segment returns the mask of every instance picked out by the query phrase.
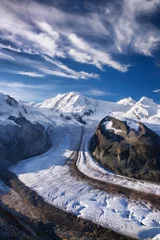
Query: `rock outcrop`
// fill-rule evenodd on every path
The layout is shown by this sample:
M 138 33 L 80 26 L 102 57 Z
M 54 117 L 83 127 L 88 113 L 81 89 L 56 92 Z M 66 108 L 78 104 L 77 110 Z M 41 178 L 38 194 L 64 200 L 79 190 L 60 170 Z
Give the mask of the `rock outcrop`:
M 62 238 L 59 238 L 56 234 L 54 230 L 54 224 L 47 223 L 45 224 L 41 221 L 34 221 L 27 217 L 19 213 L 12 209 L 10 209 L 4 204 L 0 201 L 0 239 L 3 240 L 59 240 Z
M 16 163 L 18 161 L 35 156 L 39 155 L 47 151 L 51 145 L 50 134 L 52 130 L 52 128 L 51 127 L 46 130 L 44 126 L 39 123 L 32 123 L 24 117 L 23 116 L 19 117 L 10 116 L 9 119 L 10 120 L 14 122 L 14 124 L 0 125 L 0 160 L 1 172 L 2 170 L 7 168 L 12 164 Z
M 136 130 L 132 128 L 126 123 L 128 122 L 121 121 L 112 117 L 106 116 L 100 123 L 98 127 L 96 132 L 92 138 L 90 147 L 93 154 L 96 158 L 104 167 L 108 168 L 115 173 L 131 177 L 141 179 L 158 182 L 160 182 L 160 139 L 158 135 L 148 128 L 141 122 L 137 123 L 138 126 Z

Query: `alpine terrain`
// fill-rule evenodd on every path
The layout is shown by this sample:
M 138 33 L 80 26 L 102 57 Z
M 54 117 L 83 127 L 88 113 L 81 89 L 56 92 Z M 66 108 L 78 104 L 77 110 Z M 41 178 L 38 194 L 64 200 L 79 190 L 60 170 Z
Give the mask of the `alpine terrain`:
M 76 92 L 70 92 L 65 94 L 59 94 L 55 97 L 40 103 L 29 103 L 16 100 L 10 96 L 0 93 L 0 100 L 0 219 L 0 239 L 111 239 L 160 239 L 160 127 L 160 106 L 151 99 L 143 97 L 137 102 L 130 97 L 116 102 L 109 102 L 88 98 Z

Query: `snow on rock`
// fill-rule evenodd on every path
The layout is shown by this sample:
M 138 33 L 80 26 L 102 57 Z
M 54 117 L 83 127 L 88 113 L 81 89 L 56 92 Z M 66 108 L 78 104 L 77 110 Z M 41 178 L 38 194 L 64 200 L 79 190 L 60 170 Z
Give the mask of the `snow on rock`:
M 119 103 L 117 104 L 128 105 L 132 106 L 137 102 L 135 100 L 130 97 L 122 99 L 116 103 Z
M 48 99 L 41 103 L 35 105 L 35 107 L 40 108 L 40 111 L 45 108 L 49 109 L 56 112 L 65 119 L 70 120 L 76 119 L 78 121 L 84 124 L 89 124 L 92 122 L 99 122 L 103 118 L 108 115 L 112 116 L 121 120 L 125 119 L 129 120 L 133 129 L 137 129 L 137 125 L 133 120 L 151 124 L 154 123 L 160 124 L 160 106 L 152 101 L 153 100 L 146 97 L 142 97 L 137 103 L 131 97 L 123 99 L 117 102 L 110 102 L 88 98 L 76 92 L 71 92 L 64 94 L 58 94 L 55 98 Z
M 151 193 L 159 196 L 160 194 L 160 185 L 156 184 L 154 184 L 144 181 L 130 178 L 115 174 L 104 168 L 95 161 L 92 157 L 89 150 L 88 149 L 91 137 L 92 137 L 95 131 L 96 127 L 95 125 L 91 125 L 91 126 L 87 128 L 82 139 L 82 142 L 79 150 L 80 152 L 78 160 L 76 165 L 77 165 L 78 170 L 90 178 L 98 180 L 109 183 L 111 183 L 122 186 L 125 186 L 131 189 L 148 193 L 146 192 Z
M 96 128 L 101 119 L 109 115 L 124 121 L 133 129 L 138 129 L 138 121 L 142 121 L 148 127 L 160 135 L 160 106 L 155 103 L 150 99 L 143 97 L 137 102 L 130 98 L 124 99 L 116 103 L 101 101 L 87 98 L 80 94 L 72 92 L 65 94 L 59 94 L 54 98 L 46 100 L 42 103 L 38 104 L 18 103 L 12 98 L 7 95 L 0 94 L 0 124 L 11 124 L 8 118 L 11 115 L 17 117 L 22 115 L 28 120 L 32 122 L 39 122 L 45 126 L 49 123 L 55 126 L 53 134 L 53 147 L 45 154 L 23 161 L 10 168 L 19 178 L 23 182 L 29 187 L 33 189 L 49 203 L 66 211 L 99 224 L 105 227 L 110 228 L 118 232 L 140 239 L 154 238 L 160 234 L 160 212 L 147 206 L 142 202 L 131 200 L 118 196 L 114 196 L 98 189 L 91 187 L 87 182 L 76 179 L 71 175 L 70 168 L 67 162 L 73 158 L 75 152 L 79 151 L 77 163 L 78 169 L 90 178 L 125 186 L 132 189 L 153 193 L 159 195 L 160 191 L 159 185 L 131 179 L 116 175 L 106 170 L 96 163 L 92 158 L 88 150 L 88 143 Z M 82 127 L 80 121 L 87 124 L 86 128 Z M 79 143 L 84 129 L 84 132 L 82 140 L 82 144 Z M 0 182 L 0 190 L 4 188 Z M 60 119 L 60 115 L 65 117 Z M 111 125 L 106 127 L 112 127 Z
M 158 234 L 151 239 L 155 240 L 160 240 L 160 234 Z
M 95 107 L 92 99 L 85 98 L 84 96 L 78 93 L 74 92 L 69 92 L 71 93 L 63 94 L 59 94 L 54 98 L 48 99 L 43 102 L 43 103 L 35 105 L 41 108 L 48 108 L 65 113 L 73 113 L 71 114 L 79 113 L 84 114 L 87 110 L 94 111 L 95 111 Z
M 128 112 L 127 114 L 133 116 L 133 117 L 137 117 L 138 119 L 145 118 L 150 118 L 148 117 L 153 116 L 157 114 L 158 112 L 159 107 L 153 100 L 146 97 L 142 97 Z
M 17 101 L 13 98 L 8 95 L 6 95 L 2 93 L 0 93 L 0 124 L 3 125 L 10 124 L 14 124 L 14 122 L 8 119 L 10 115 L 15 116 L 19 116 L 23 114 L 25 114 L 25 108 L 20 106 L 19 105 Z
M 37 122 L 47 127 L 47 124 L 51 124 L 53 123 L 53 119 L 61 124 L 63 121 L 56 112 L 45 109 L 42 111 L 37 107 L 36 107 L 34 103 L 29 103 L 22 101 L 17 102 L 16 100 L 8 95 L 6 95 L 2 93 L 0 93 L 0 125 L 5 125 L 9 124 L 10 125 L 15 125 L 19 126 L 12 120 L 15 118 L 20 118 L 20 117 L 24 118 L 33 123 L 35 123 Z M 12 115 L 12 119 L 11 117 Z
M 71 92 L 64 94 L 59 94 L 55 97 L 50 99 L 46 99 L 44 102 L 36 104 L 32 103 L 28 103 L 21 101 L 17 102 L 12 98 L 7 95 L 1 94 L 0 97 L 0 104 L 1 108 L 0 113 L 0 122 L 4 124 L 8 123 L 8 116 L 12 115 L 14 116 L 18 116 L 21 114 L 29 120 L 33 122 L 52 122 L 56 118 L 60 116 L 65 120 L 77 121 L 83 124 L 89 124 L 92 122 L 98 123 L 101 119 L 108 115 L 112 116 L 121 120 L 127 120 L 130 125 L 132 129 L 137 129 L 137 121 L 141 121 L 146 124 L 159 126 L 160 122 L 160 106 L 152 101 L 153 100 L 146 97 L 142 97 L 137 103 L 131 97 L 123 99 L 117 102 L 110 102 L 92 99 L 93 98 L 88 98 L 76 92 Z M 160 132 L 158 127 L 155 129 Z M 7 104 L 7 99 L 9 100 Z
M 49 109 L 57 111 L 61 113 L 61 116 L 68 118 L 68 119 L 73 117 L 79 121 L 79 117 L 83 118 L 83 122 L 87 123 L 93 120 L 98 122 L 101 119 L 107 115 L 112 115 L 112 114 L 117 112 L 124 113 L 130 109 L 132 105 L 131 102 L 132 102 L 130 98 L 130 104 L 125 104 L 122 100 L 122 103 L 118 102 L 120 103 L 108 102 L 99 100 L 95 100 L 91 98 L 88 98 L 76 92 L 71 92 L 69 93 L 63 94 L 59 94 L 54 98 L 48 99 L 43 102 L 36 105 L 34 106 L 41 108 L 49 108 Z
M 93 129 L 84 128 L 80 125 L 64 124 L 60 126 L 58 126 L 54 129 L 53 140 L 53 147 L 46 153 L 40 156 L 25 160 L 11 167 L 10 170 L 16 174 L 22 182 L 23 182 L 29 187 L 36 191 L 39 195 L 43 197 L 45 201 L 68 212 L 70 212 L 78 216 L 92 221 L 104 227 L 113 229 L 115 231 L 140 239 L 146 239 L 146 237 L 153 237 L 159 233 L 160 225 L 159 218 L 160 220 L 160 213 L 157 209 L 152 209 L 142 202 L 129 199 L 119 196 L 114 196 L 104 191 L 95 188 L 91 186 L 85 181 L 79 180 L 72 175 L 70 171 L 70 166 L 66 163 L 73 158 L 75 152 L 78 151 L 82 133 L 84 132 L 82 145 L 79 154 L 79 162 L 84 163 L 80 166 L 85 166 L 85 159 L 86 152 L 87 144 L 83 145 L 92 133 Z

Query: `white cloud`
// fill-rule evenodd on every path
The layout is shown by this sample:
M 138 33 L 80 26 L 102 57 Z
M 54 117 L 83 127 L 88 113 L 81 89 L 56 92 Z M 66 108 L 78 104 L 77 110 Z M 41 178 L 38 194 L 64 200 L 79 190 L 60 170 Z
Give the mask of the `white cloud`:
M 7 72 L 15 74 L 23 75 L 31 77 L 44 77 L 47 75 L 51 75 L 56 76 L 73 79 L 77 80 L 82 79 L 86 80 L 90 78 L 94 79 L 98 79 L 99 77 L 99 75 L 94 73 L 90 73 L 82 71 L 76 71 L 68 67 L 61 62 L 59 61 L 57 61 L 45 56 L 42 56 L 45 61 L 46 62 L 37 61 L 39 60 L 34 60 L 16 55 L 14 58 L 16 58 L 16 64 L 17 62 L 20 68 L 20 69 L 28 67 L 27 68 L 27 69 L 30 68 L 34 70 L 30 71 L 25 71 L 12 69 L 12 64 L 10 68 L 4 68 L 0 70 L 0 71 Z M 14 56 L 14 54 L 11 55 Z
M 157 89 L 153 90 L 154 93 L 156 93 L 160 92 L 160 89 Z
M 98 74 L 90 73 L 82 71 L 78 72 L 73 70 L 74 69 L 71 69 L 59 61 L 56 61 L 44 56 L 44 59 L 49 62 L 55 65 L 59 68 L 63 70 L 65 72 L 54 71 L 50 69 L 44 68 L 45 67 L 40 68 L 40 70 L 47 74 L 55 75 L 60 76 L 61 76 L 74 79 L 84 79 L 93 78 L 98 79 L 99 77 L 99 75 Z
M 71 48 L 68 52 L 71 57 L 76 61 L 78 62 L 90 64 L 94 64 L 93 60 L 91 55 L 87 53 L 78 51 L 78 50 Z
M 41 4 L 34 1 L 30 1 L 29 4 L 24 1 L 20 4 L 17 2 L 13 2 L 9 0 L 1 3 L 0 14 L 0 24 L 1 38 L 8 40 L 23 51 L 37 54 L 45 54 L 51 57 L 57 56 L 60 57 L 65 57 L 64 51 L 65 47 L 65 43 L 62 41 L 61 37 L 67 36 L 74 29 L 76 30 L 81 29 L 81 33 L 94 34 L 100 33 L 103 35 L 107 35 L 107 31 L 103 25 L 101 21 L 99 16 L 94 14 L 90 14 L 87 16 L 80 16 L 64 12 L 51 6 Z M 79 26 L 77 29 L 77 25 Z M 84 26 L 88 26 L 87 28 Z
M 74 79 L 83 79 L 85 80 L 89 78 L 93 78 L 97 79 L 99 76 L 97 74 L 84 72 L 83 71 L 71 73 L 67 73 L 60 71 L 52 70 L 48 68 L 44 67 L 39 67 L 39 70 L 48 75 L 53 75 L 67 78 Z
M 10 61 L 14 61 L 15 59 L 11 56 L 8 54 L 0 52 L 0 59 L 9 60 Z
M 142 15 L 147 16 L 155 11 L 160 5 L 160 0 L 149 1 L 145 0 L 127 0 L 117 1 L 120 5 L 119 9 L 113 0 L 106 3 L 107 7 L 103 6 L 99 12 L 94 8 L 85 15 L 79 13 L 63 11 L 47 4 L 39 3 L 35 1 L 22 1 L 20 5 L 17 1 L 1 1 L 0 16 L 0 26 L 1 38 L 3 42 L 8 41 L 5 47 L 1 43 L 0 48 L 5 48 L 19 53 L 23 52 L 33 54 L 44 55 L 51 58 L 57 57 L 62 58 L 69 57 L 78 62 L 87 64 L 91 64 L 104 71 L 104 66 L 108 66 L 122 72 L 127 72 L 129 65 L 117 61 L 112 55 L 116 53 L 127 53 L 129 51 L 152 56 L 154 51 L 160 42 L 160 30 L 156 27 L 147 22 L 141 23 L 138 18 Z M 53 69 L 49 69 L 50 73 L 59 76 L 68 77 L 69 75 L 74 79 L 85 79 L 83 72 L 75 74 L 70 72 L 61 65 L 60 68 L 62 72 Z M 0 58 L 13 60 L 13 56 L 10 58 L 2 54 Z M 95 74 L 91 73 L 87 73 L 88 77 L 98 78 Z M 102 45 L 100 40 L 103 40 Z
M 38 4 L 33 1 L 26 5 L 24 1 L 19 6 L 15 1 L 14 5 L 10 0 L 1 4 L 0 15 L 0 23 L 1 37 L 9 41 L 17 47 L 14 47 L 21 50 L 21 51 L 33 54 L 47 55 L 51 57 L 57 56 L 60 57 L 65 57 L 68 50 L 68 43 L 63 40 L 68 36 L 68 34 L 72 43 L 83 51 L 78 51 L 69 46 L 69 55 L 75 60 L 84 63 L 93 64 L 102 70 L 102 65 L 107 65 L 124 72 L 127 71 L 128 66 L 123 65 L 111 59 L 110 55 L 99 50 L 93 48 L 82 39 L 77 37 L 76 34 L 71 34 L 71 32 L 93 35 L 99 34 L 100 37 L 108 36 L 108 31 L 103 24 L 100 14 L 92 13 L 85 16 L 67 13 L 50 6 Z M 26 20 L 23 19 L 23 15 L 26 16 Z M 20 11 L 21 15 L 18 15 Z M 77 52 L 78 56 L 75 56 Z M 104 58 L 104 61 L 101 59 Z
M 15 74 L 23 75 L 31 77 L 43 77 L 46 75 L 36 73 L 34 72 L 29 72 L 19 71 L 13 72 L 12 70 L 12 73 L 17 73 Z
M 88 94 L 94 96 L 100 96 L 111 95 L 113 94 L 105 91 L 104 91 L 96 89 L 92 89 L 88 91 Z
M 87 43 L 80 38 L 75 35 L 77 34 L 70 34 L 69 36 L 69 40 L 76 46 L 80 49 L 84 50 L 85 51 L 89 51 L 90 47 Z
M 18 48 L 15 48 L 10 45 L 0 44 L 0 49 L 6 49 L 16 52 L 20 52 L 22 51 Z
M 159 5 L 160 8 L 160 1 L 158 0 L 150 1 L 152 0 L 123 0 L 122 5 L 122 9 L 117 10 L 111 7 L 111 9 L 107 9 L 106 14 L 106 19 L 110 22 L 112 31 L 113 31 L 112 35 L 114 40 L 114 44 L 113 48 L 117 49 L 121 53 L 125 53 L 129 50 L 130 51 L 135 51 L 142 54 L 151 56 L 153 51 L 158 45 L 160 41 L 160 30 L 154 26 L 149 23 L 149 21 L 142 21 L 138 19 L 143 16 L 148 16 L 154 13 L 157 9 Z
M 3 69 L 0 71 L 8 72 L 14 74 L 27 76 L 32 77 L 45 77 L 45 74 L 41 74 L 34 72 L 19 71 L 14 70 L 10 69 Z
M 76 47 L 77 48 L 85 52 L 78 53 L 78 59 L 75 55 L 76 52 L 72 50 L 69 53 L 73 58 L 77 60 L 80 59 L 80 62 L 84 62 L 89 64 L 93 64 L 100 68 L 101 70 L 104 65 L 107 65 L 113 68 L 122 72 L 126 72 L 127 71 L 129 66 L 128 65 L 124 65 L 118 62 L 113 60 L 111 56 L 109 54 L 97 49 L 92 48 L 90 45 L 80 38 L 78 37 L 74 34 L 70 34 L 69 37 L 69 39 Z M 85 54 L 88 54 L 88 62 L 87 59 L 87 55 Z
M 18 82 L 14 82 L 0 81 L 0 87 L 15 88 L 16 88 L 33 89 L 31 90 L 36 89 L 41 89 L 39 90 L 49 89 L 53 88 L 53 85 L 37 84 L 39 85 L 35 84 L 34 85 L 32 84 L 26 84 Z
M 18 10 L 23 4 L 21 6 L 17 6 L 17 9 L 14 9 L 16 5 L 17 4 L 13 5 L 12 4 L 9 0 L 7 3 L 3 3 L 1 4 L 0 13 L 0 22 L 1 38 L 3 38 L 10 41 L 19 48 L 24 49 L 24 52 L 29 49 L 32 53 L 46 54 L 52 57 L 56 55 L 57 48 L 57 44 L 56 41 L 58 40 L 59 34 L 54 31 L 51 31 L 50 26 L 46 23 L 40 22 L 39 25 L 41 31 L 37 31 L 36 28 L 33 27 L 33 23 L 29 23 L 30 20 L 33 21 L 34 19 L 27 19 L 27 21 L 26 21 L 21 17 L 17 17 L 21 15 L 19 15 Z M 25 10 L 25 5 L 23 11 L 24 12 Z M 45 31 L 44 27 L 46 27 Z M 17 10 L 17 15 L 16 13 Z
M 18 100 L 31 101 L 37 101 L 45 98 L 49 92 L 54 92 L 56 86 L 44 84 L 37 84 L 31 85 L 33 84 L 28 84 L 17 82 L 0 81 L 0 90 L 5 94 L 7 94 L 13 97 Z
M 51 36 L 54 38 L 52 39 L 58 40 L 59 36 L 59 35 L 55 30 L 54 32 L 51 26 L 52 25 L 47 24 L 49 23 L 43 22 L 37 22 L 37 24 L 41 30 L 47 33 Z

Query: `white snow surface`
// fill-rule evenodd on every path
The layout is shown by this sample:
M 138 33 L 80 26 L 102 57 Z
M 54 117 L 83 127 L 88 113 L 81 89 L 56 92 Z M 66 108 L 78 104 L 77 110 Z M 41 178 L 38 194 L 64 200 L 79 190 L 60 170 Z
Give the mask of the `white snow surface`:
M 117 102 L 110 102 L 88 98 L 76 92 L 71 92 L 64 94 L 58 94 L 55 98 L 48 99 L 41 103 L 34 105 L 34 107 L 38 109 L 42 112 L 46 109 L 50 110 L 53 114 L 57 113 L 57 115 L 63 115 L 63 117 L 70 117 L 73 121 L 76 115 L 81 116 L 84 121 L 88 124 L 95 122 L 100 122 L 100 120 L 108 115 L 112 116 L 121 120 L 127 120 L 131 128 L 136 129 L 138 128 L 137 122 L 140 121 L 147 125 L 150 128 L 154 130 L 160 135 L 160 127 L 159 129 L 160 121 L 160 105 L 156 104 L 153 100 L 146 97 L 142 97 L 138 102 L 134 101 L 131 97 L 123 99 Z
M 46 153 L 40 156 L 25 160 L 11 167 L 11 171 L 15 173 L 19 178 L 23 182 L 32 189 L 33 189 L 49 203 L 68 212 L 70 212 L 82 218 L 87 219 L 104 227 L 110 228 L 118 232 L 140 239 L 144 239 L 151 238 L 160 233 L 160 211 L 151 208 L 149 204 L 147 205 L 141 202 L 110 194 L 104 191 L 94 188 L 84 181 L 78 180 L 71 174 L 68 161 L 73 161 L 72 159 L 75 152 L 79 151 L 77 165 L 80 171 L 89 176 L 97 179 L 101 176 L 101 180 L 107 181 L 109 175 L 109 182 L 111 176 L 114 180 L 115 175 L 106 171 L 96 164 L 93 159 L 89 159 L 89 166 L 86 159 L 91 158 L 88 151 L 87 144 L 88 141 L 95 129 L 95 125 L 87 126 L 87 128 L 77 125 L 68 123 L 58 126 L 55 125 L 53 137 L 53 147 Z M 145 186 L 136 180 L 137 182 L 138 188 L 146 189 L 151 192 L 155 187 L 157 195 L 160 188 L 158 185 L 151 184 L 151 188 L 144 184 Z M 126 184 L 134 188 L 134 184 L 125 178 L 121 178 L 117 177 L 118 184 Z
M 122 99 L 116 103 L 120 104 L 133 106 L 136 102 L 135 100 L 130 97 Z
M 104 101 L 100 100 L 95 100 L 91 98 L 84 97 L 84 96 L 76 92 L 69 92 L 71 93 L 63 94 L 59 94 L 54 98 L 48 99 L 43 102 L 36 105 L 34 106 L 41 108 L 48 108 L 52 110 L 57 111 L 61 113 L 65 116 L 72 116 L 76 114 L 77 114 L 83 117 L 83 118 L 86 122 L 94 120 L 98 121 L 107 115 L 112 115 L 112 114 L 117 112 L 126 113 L 132 106 L 132 104 L 109 102 Z M 91 112 L 89 116 L 85 113 L 90 112 Z
M 110 228 L 118 232 L 140 239 L 156 238 L 160 233 L 160 212 L 156 209 L 151 208 L 149 204 L 147 205 L 141 202 L 110 194 L 104 191 L 94 188 L 84 181 L 79 180 L 72 175 L 67 161 L 73 161 L 73 157 L 78 151 L 77 167 L 82 173 L 93 179 L 99 180 L 110 183 L 126 186 L 132 189 L 160 195 L 160 186 L 155 184 L 123 177 L 112 173 L 103 168 L 95 162 L 88 150 L 88 142 L 95 131 L 98 123 L 106 116 L 110 115 L 124 121 L 132 128 L 138 130 L 138 122 L 141 121 L 158 134 L 160 135 L 160 105 L 145 97 L 141 98 L 137 103 L 131 98 L 123 99 L 116 103 L 101 101 L 87 98 L 80 94 L 72 92 L 65 94 L 60 94 L 54 98 L 46 100 L 42 103 L 36 104 L 30 104 L 23 102 L 9 106 L 6 101 L 8 95 L 0 94 L 0 124 L 16 124 L 7 118 L 11 115 L 17 117 L 22 115 L 27 119 L 33 123 L 38 122 L 46 126 L 51 123 L 54 128 L 53 137 L 53 147 L 46 153 L 40 156 L 25 160 L 11 167 L 11 169 L 19 178 L 23 182 L 32 189 L 33 189 L 49 203 L 68 212 L 70 212 L 82 218 L 87 219 L 99 224 L 104 227 Z M 86 123 L 85 127 L 75 119 L 77 115 L 81 116 Z M 59 115 L 72 117 L 70 121 Z M 111 123 L 106 123 L 106 128 L 112 128 Z M 2 183 L 0 183 L 0 189 L 4 189 Z
M 112 116 L 121 120 L 127 121 L 130 127 L 136 129 L 138 128 L 137 122 L 140 121 L 147 125 L 149 128 L 153 129 L 156 133 L 160 134 L 160 105 L 153 102 L 153 100 L 146 97 L 142 97 L 137 103 L 131 98 L 126 98 L 121 100 L 117 102 L 110 102 L 92 99 L 93 98 L 88 98 L 76 92 L 72 92 L 64 94 L 58 94 L 55 98 L 48 99 L 43 102 L 38 104 L 28 103 L 20 101 L 12 106 L 9 106 L 6 101 L 8 96 L 1 93 L 0 96 L 0 125 L 15 124 L 14 121 L 8 120 L 9 116 L 14 116 L 16 117 L 23 116 L 27 119 L 33 123 L 39 122 L 39 123 L 43 124 L 56 122 L 60 124 L 66 121 L 66 117 L 70 118 L 72 122 L 77 122 L 77 116 L 80 116 L 86 124 L 96 123 L 97 125 L 100 121 L 100 120 L 108 115 Z M 60 118 L 59 116 L 64 116 Z
M 151 193 L 160 196 L 160 185 L 147 182 L 142 180 L 138 180 L 131 178 L 130 178 L 115 174 L 104 168 L 95 161 L 92 157 L 88 149 L 89 149 L 89 142 L 95 131 L 95 129 L 94 125 L 91 125 L 90 128 L 87 128 L 82 139 L 81 148 L 80 146 L 79 153 L 79 157 L 77 162 L 77 166 L 78 170 L 87 176 L 93 179 L 99 180 L 104 182 L 111 183 L 121 186 L 125 186 L 131 189 L 139 191 L 146 193 Z

